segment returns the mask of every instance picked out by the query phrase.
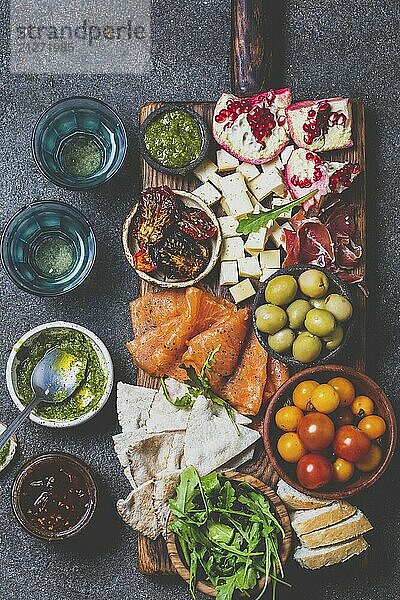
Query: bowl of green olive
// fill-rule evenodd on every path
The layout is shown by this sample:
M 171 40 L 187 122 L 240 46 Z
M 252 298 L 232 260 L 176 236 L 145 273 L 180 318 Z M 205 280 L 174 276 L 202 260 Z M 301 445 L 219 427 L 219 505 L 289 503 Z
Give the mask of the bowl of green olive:
M 294 265 L 277 271 L 259 288 L 252 307 L 252 315 L 254 331 L 260 343 L 272 356 L 293 367 L 314 366 L 331 361 L 347 346 L 352 331 L 353 302 L 349 287 L 335 275 L 321 267 L 306 265 Z

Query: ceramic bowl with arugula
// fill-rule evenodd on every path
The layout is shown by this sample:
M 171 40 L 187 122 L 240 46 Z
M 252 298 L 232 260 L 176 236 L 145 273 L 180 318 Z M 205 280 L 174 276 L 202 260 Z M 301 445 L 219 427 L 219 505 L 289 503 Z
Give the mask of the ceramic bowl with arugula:
M 239 593 L 261 599 L 270 586 L 274 592 L 277 584 L 289 585 L 284 579 L 283 567 L 289 554 L 291 545 L 291 530 L 289 517 L 285 507 L 273 490 L 254 477 L 236 472 L 219 473 L 213 472 L 201 478 L 193 467 L 188 467 L 182 472 L 175 498 L 170 501 L 171 514 L 168 527 L 167 547 L 171 561 L 178 573 L 189 585 L 192 598 L 196 598 L 196 590 L 221 599 L 230 600 Z
M 86 372 L 82 383 L 70 398 L 56 404 L 48 404 L 42 403 L 32 411 L 30 418 L 34 422 L 47 427 L 56 428 L 66 428 L 78 425 L 87 421 L 93 417 L 103 408 L 111 393 L 114 378 L 112 361 L 108 350 L 102 341 L 92 332 L 77 324 L 58 321 L 39 326 L 25 333 L 14 346 L 9 357 L 6 370 L 6 378 L 8 390 L 17 408 L 22 411 L 33 398 L 34 394 L 31 385 L 31 375 L 36 365 L 48 350 L 57 347 L 67 351 L 77 358 L 85 358 L 87 362 Z

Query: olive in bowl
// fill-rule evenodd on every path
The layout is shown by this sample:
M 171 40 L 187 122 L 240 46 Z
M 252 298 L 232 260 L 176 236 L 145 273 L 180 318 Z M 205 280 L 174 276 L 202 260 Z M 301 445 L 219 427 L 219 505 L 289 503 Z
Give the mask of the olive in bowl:
M 151 167 L 163 173 L 182 176 L 190 172 L 200 164 L 207 154 L 210 139 L 210 135 L 206 123 L 198 113 L 184 105 L 174 104 L 166 104 L 151 112 L 141 125 L 139 133 L 139 145 L 142 156 Z
M 306 265 L 297 265 L 276 271 L 259 289 L 253 304 L 253 327 L 260 344 L 274 357 L 289 365 L 296 367 L 316 365 L 331 361 L 347 344 L 351 331 L 353 310 L 351 294 L 348 288 L 338 277 L 321 267 Z
M 266 451 L 274 468 L 282 479 L 300 492 L 325 500 L 337 500 L 352 496 L 373 485 L 386 470 L 394 454 L 397 438 L 397 425 L 393 408 L 384 391 L 368 376 L 349 367 L 340 365 L 321 365 L 306 369 L 293 375 L 276 393 L 268 406 L 264 422 L 263 438 Z

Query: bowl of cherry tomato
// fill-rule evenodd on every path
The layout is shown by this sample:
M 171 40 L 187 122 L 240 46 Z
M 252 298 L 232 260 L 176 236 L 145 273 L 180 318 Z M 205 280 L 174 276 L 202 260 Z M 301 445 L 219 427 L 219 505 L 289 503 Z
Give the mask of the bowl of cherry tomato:
M 271 400 L 266 413 L 263 436 L 266 451 L 280 477 L 299 491 L 323 499 L 340 499 L 351 496 L 374 484 L 387 468 L 393 456 L 397 439 L 397 425 L 392 405 L 383 390 L 368 376 L 349 367 L 338 365 L 324 365 L 306 369 L 294 375 L 282 386 Z

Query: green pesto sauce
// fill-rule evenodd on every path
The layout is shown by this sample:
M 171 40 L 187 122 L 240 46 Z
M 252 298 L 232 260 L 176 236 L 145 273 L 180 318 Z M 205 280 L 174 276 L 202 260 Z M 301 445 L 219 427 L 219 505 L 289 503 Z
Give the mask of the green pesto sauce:
M 31 385 L 31 376 L 34 368 L 48 350 L 55 347 L 65 350 L 77 358 L 87 360 L 87 368 L 81 385 L 71 397 L 57 404 L 50 404 L 42 403 L 33 411 L 37 416 L 52 420 L 64 421 L 75 419 L 97 408 L 106 386 L 106 376 L 100 362 L 99 358 L 90 341 L 83 333 L 74 330 L 64 329 L 50 330 L 42 333 L 28 346 L 22 345 L 17 354 L 20 363 L 17 367 L 17 392 L 22 402 L 25 406 L 33 399 L 34 395 Z
M 170 168 L 178 168 L 185 167 L 196 159 L 200 155 L 202 147 L 202 135 L 200 127 L 194 117 L 182 110 L 174 110 L 165 113 L 157 119 L 150 123 L 145 132 L 145 144 L 149 153 L 154 160 L 161 165 Z
M 10 448 L 11 442 L 9 441 L 0 451 L 0 466 L 4 463 L 8 455 Z

